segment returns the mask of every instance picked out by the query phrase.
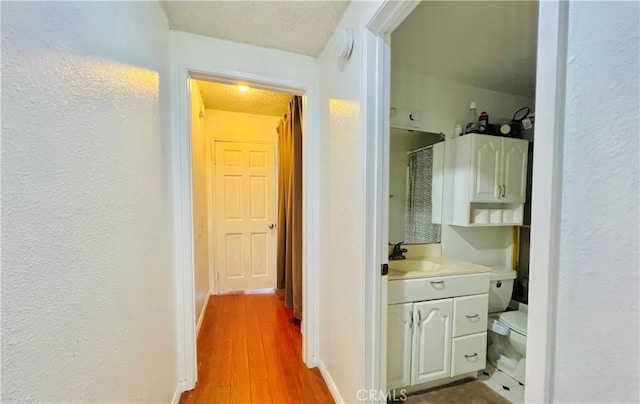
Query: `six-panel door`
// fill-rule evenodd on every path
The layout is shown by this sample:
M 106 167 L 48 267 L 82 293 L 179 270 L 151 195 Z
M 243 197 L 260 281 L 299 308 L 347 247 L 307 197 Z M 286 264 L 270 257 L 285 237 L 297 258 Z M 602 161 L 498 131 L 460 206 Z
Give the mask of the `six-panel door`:
M 412 337 L 412 330 L 413 326 L 412 311 L 413 303 L 407 303 L 403 304 L 388 305 L 387 330 L 387 387 L 390 389 L 407 386 L 411 383 L 410 374 L 411 369 Z
M 450 376 L 451 356 L 450 358 L 453 303 L 452 299 L 439 300 L 414 303 L 413 310 L 414 327 L 413 338 L 413 350 L 411 376 L 411 384 L 418 384 L 440 379 Z
M 214 142 L 214 164 L 215 178 L 212 191 L 215 203 L 213 218 L 215 250 L 215 270 L 217 274 L 217 288 L 219 292 L 235 291 L 275 287 L 275 228 L 271 228 L 275 218 L 275 166 L 273 145 L 229 142 Z

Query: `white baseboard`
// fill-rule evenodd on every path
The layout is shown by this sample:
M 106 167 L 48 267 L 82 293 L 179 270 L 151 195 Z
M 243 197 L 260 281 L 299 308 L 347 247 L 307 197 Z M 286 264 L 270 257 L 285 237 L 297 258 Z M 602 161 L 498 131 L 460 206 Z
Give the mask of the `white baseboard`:
M 249 289 L 245 290 L 229 291 L 219 292 L 218 294 L 222 296 L 223 295 L 242 295 L 265 294 L 272 294 L 276 292 L 276 288 L 260 288 L 258 289 Z
M 326 368 L 322 360 L 318 360 L 318 367 L 322 376 L 330 391 L 334 400 L 338 404 L 344 404 L 345 402 L 341 396 L 336 385 L 335 384 L 329 372 Z
M 198 336 L 205 316 L 208 305 L 210 294 L 208 294 L 205 300 L 204 304 L 197 322 L 195 333 L 197 339 Z
M 319 369 L 320 365 L 319 362 L 315 357 L 310 360 L 310 361 L 305 363 L 306 367 L 310 369 L 318 367 Z
M 182 394 L 185 390 L 183 381 L 179 381 L 171 401 L 171 404 L 179 404 L 180 399 Z

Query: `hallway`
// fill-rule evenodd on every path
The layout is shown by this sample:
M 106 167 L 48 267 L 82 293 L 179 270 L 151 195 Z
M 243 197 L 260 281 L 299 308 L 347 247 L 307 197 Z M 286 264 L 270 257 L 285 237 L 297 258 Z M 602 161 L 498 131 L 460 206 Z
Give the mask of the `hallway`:
M 235 295 L 211 296 L 208 305 L 206 315 L 198 340 L 198 381 L 194 390 L 183 393 L 180 403 L 332 403 L 333 399 L 317 369 L 308 369 L 301 359 L 301 337 L 299 324 L 293 322 L 292 311 L 285 308 L 282 300 L 275 294 L 263 295 Z

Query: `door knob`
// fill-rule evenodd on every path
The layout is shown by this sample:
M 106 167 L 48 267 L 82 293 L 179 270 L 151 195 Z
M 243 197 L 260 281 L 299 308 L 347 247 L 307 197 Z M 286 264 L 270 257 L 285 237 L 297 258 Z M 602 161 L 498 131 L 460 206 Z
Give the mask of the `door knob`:
M 270 228 L 268 229 L 273 229 L 275 228 L 275 224 L 274 223 L 270 223 L 268 227 Z

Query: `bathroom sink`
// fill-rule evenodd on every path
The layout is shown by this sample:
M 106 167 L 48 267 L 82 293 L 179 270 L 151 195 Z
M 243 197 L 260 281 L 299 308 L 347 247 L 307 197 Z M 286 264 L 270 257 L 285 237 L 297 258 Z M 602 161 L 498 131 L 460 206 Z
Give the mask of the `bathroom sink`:
M 431 261 L 425 260 L 394 260 L 389 262 L 389 268 L 395 270 L 404 272 L 421 271 L 437 271 L 440 267 L 440 265 Z
M 491 268 L 463 261 L 456 260 L 441 256 L 433 256 L 435 257 L 424 258 L 417 260 L 410 259 L 402 260 L 393 260 L 389 261 L 389 280 L 411 279 L 415 278 L 448 276 L 455 275 L 464 275 L 478 273 L 491 273 Z

